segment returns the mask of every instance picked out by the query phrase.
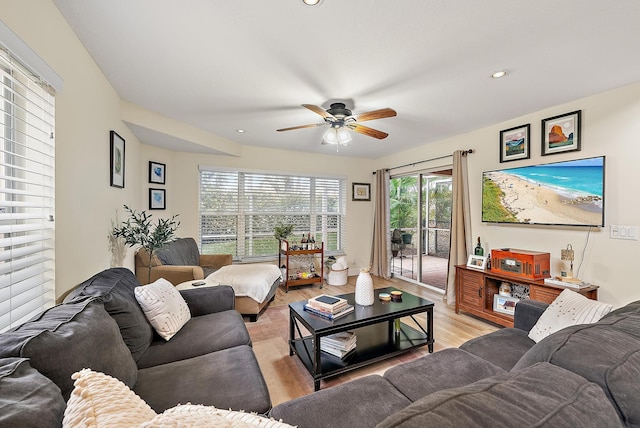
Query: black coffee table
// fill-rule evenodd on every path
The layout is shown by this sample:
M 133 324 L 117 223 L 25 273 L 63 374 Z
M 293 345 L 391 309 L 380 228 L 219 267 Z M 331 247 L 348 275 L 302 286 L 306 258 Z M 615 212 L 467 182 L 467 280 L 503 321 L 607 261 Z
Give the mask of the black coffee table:
M 290 356 L 297 354 L 313 378 L 315 391 L 319 390 L 321 380 L 398 355 L 414 348 L 427 345 L 429 352 L 433 352 L 433 302 L 403 291 L 402 302 L 381 302 L 377 296 L 381 293 L 388 293 L 397 289 L 389 287 L 375 290 L 375 300 L 372 306 L 355 305 L 355 293 L 339 295 L 355 307 L 354 312 L 335 321 L 330 321 L 305 311 L 306 300 L 289 304 L 290 314 L 290 333 L 289 338 Z M 348 330 L 355 331 L 357 338 L 356 351 L 351 353 L 343 360 L 322 352 L 319 345 L 321 337 Z M 400 321 L 400 331 L 396 331 L 394 320 L 409 316 L 417 329 Z M 426 328 L 420 325 L 413 315 L 426 312 Z M 302 334 L 301 325 L 310 333 Z

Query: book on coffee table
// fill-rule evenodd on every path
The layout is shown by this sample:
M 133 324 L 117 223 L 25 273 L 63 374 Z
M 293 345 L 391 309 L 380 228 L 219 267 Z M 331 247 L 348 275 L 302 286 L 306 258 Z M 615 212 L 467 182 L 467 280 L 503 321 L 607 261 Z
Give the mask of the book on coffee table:
M 340 312 L 343 308 L 348 306 L 347 300 L 340 298 L 324 294 L 308 299 L 307 305 L 311 307 L 325 312 L 332 313 L 336 313 Z

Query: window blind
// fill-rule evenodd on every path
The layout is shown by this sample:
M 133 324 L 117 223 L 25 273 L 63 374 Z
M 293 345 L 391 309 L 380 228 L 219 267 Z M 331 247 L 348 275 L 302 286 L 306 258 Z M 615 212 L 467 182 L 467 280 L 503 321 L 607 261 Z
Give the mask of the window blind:
M 0 332 L 21 324 L 55 303 L 54 228 L 54 213 L 55 205 L 54 173 L 55 147 L 54 142 L 55 100 L 52 87 L 32 73 L 8 52 L 0 48 L 0 91 L 0 192 Z
M 317 243 L 324 242 L 327 254 L 343 252 L 346 197 L 346 181 L 341 178 L 314 177 L 256 172 L 200 169 L 200 236 L 203 253 L 232 253 L 236 260 L 253 259 L 278 255 L 278 242 L 273 236 L 275 226 L 279 224 L 294 224 L 294 235 L 313 234 Z

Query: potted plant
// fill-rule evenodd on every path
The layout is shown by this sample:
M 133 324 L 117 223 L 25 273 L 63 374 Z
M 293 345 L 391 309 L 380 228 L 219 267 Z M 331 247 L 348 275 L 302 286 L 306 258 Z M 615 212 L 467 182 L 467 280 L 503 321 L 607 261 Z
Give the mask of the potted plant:
M 293 232 L 294 226 L 293 224 L 282 224 L 280 223 L 274 227 L 274 237 L 280 241 L 287 239 L 288 236 Z
M 113 236 L 117 238 L 120 237 L 124 239 L 125 244 L 131 247 L 138 245 L 145 249 L 149 256 L 149 262 L 148 283 L 150 282 L 152 265 L 151 261 L 155 252 L 165 244 L 174 240 L 175 233 L 181 222 L 176 221 L 177 214 L 168 219 L 158 219 L 154 225 L 151 221 L 152 215 L 148 214 L 143 210 L 138 212 L 124 205 L 125 210 L 129 213 L 129 218 L 118 227 L 113 227 Z

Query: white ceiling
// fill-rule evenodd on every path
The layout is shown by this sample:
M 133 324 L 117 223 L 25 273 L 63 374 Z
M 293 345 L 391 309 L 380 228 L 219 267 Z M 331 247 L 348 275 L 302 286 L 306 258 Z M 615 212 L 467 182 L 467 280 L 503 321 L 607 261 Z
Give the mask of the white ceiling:
M 335 153 L 335 147 L 319 145 L 326 126 L 279 133 L 278 128 L 322 122 L 322 118 L 299 105 L 305 103 L 328 107 L 328 100 L 351 100 L 354 114 L 386 107 L 396 109 L 398 116 L 364 123 L 390 134 L 384 141 L 356 134 L 350 147 L 341 149 L 338 155 L 375 158 L 446 138 L 640 80 L 640 0 L 347 0 L 323 0 L 318 7 L 304 6 L 300 0 L 53 0 L 121 98 L 129 102 L 241 144 L 315 153 Z M 182 151 L 201 151 L 197 144 L 134 126 L 131 131 L 144 143 Z M 505 68 L 511 71 L 505 79 L 490 79 L 491 72 Z

